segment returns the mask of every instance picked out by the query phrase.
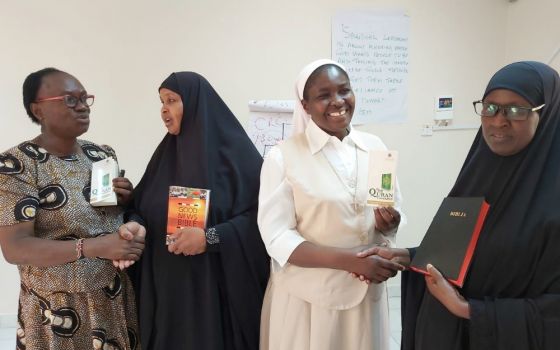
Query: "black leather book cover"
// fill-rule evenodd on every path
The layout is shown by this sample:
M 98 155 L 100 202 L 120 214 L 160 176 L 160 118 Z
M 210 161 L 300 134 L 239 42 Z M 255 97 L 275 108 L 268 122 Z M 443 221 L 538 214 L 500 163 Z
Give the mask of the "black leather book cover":
M 426 266 L 429 262 L 436 268 L 454 285 L 462 288 L 473 253 L 489 207 L 483 197 L 446 197 L 443 201 L 427 231 L 411 263 L 410 269 L 427 275 Z

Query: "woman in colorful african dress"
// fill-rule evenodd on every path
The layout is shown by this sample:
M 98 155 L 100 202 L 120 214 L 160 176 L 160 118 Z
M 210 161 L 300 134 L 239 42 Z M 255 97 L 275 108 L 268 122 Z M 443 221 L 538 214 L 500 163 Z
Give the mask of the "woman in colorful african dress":
M 124 267 L 139 259 L 143 249 L 145 229 L 137 223 L 122 224 L 122 206 L 130 200 L 132 185 L 126 178 L 116 178 L 113 183 L 120 206 L 94 207 L 89 204 L 91 166 L 93 162 L 115 156 L 114 152 L 109 146 L 102 146 L 77 138 L 88 130 L 90 108 L 94 99 L 74 76 L 53 68 L 47 68 L 28 75 L 23 86 L 23 100 L 27 113 L 33 122 L 41 126 L 41 133 L 33 139 L 22 143 L 0 154 L 0 244 L 5 260 L 18 266 L 21 281 L 16 348 L 20 350 L 51 349 L 113 349 L 126 350 L 139 348 L 136 312 L 133 293 L 127 276 L 117 266 Z M 120 235 L 134 237 L 129 240 L 122 239 Z

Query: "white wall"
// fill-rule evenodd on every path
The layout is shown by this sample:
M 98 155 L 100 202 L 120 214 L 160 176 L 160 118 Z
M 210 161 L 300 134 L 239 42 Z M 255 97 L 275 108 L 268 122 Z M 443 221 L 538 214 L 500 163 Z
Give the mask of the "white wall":
M 560 3 L 556 0 L 520 0 L 508 6 L 507 17 L 506 48 L 506 62 L 510 62 L 524 60 L 535 60 L 547 63 L 549 62 L 556 50 L 560 49 L 560 26 L 558 21 L 558 17 L 560 13 Z M 560 70 L 560 54 L 549 64 L 557 70 Z
M 445 92 L 455 95 L 455 123 L 467 123 L 476 121 L 470 102 L 480 97 L 490 75 L 506 61 L 506 47 L 512 51 L 517 42 L 507 36 L 528 35 L 522 30 L 532 30 L 531 25 L 514 29 L 510 24 L 517 17 L 536 22 L 514 13 L 526 0 L 510 5 L 504 0 L 345 0 L 297 0 L 271 1 L 166 0 L 158 1 L 123 0 L 75 1 L 63 0 L 55 2 L 29 0 L 24 2 L 4 1 L 0 13 L 1 81 L 0 86 L 0 151 L 38 134 L 38 128 L 26 117 L 21 100 L 21 83 L 29 72 L 48 66 L 54 66 L 74 74 L 96 98 L 90 130 L 85 137 L 99 143 L 108 143 L 117 150 L 121 164 L 134 183 L 138 181 L 149 158 L 165 131 L 160 121 L 157 87 L 171 71 L 192 70 L 202 73 L 212 83 L 242 122 L 246 120 L 248 99 L 291 99 L 295 77 L 305 64 L 317 58 L 330 57 L 330 18 L 337 10 L 358 9 L 404 9 L 411 17 L 409 108 L 408 123 L 392 125 L 370 125 L 361 129 L 378 134 L 390 147 L 400 151 L 399 178 L 404 195 L 409 224 L 399 232 L 399 245 L 410 246 L 419 242 L 437 207 L 452 185 L 477 130 L 444 132 L 428 137 L 420 137 L 420 126 L 432 121 L 434 96 Z M 1 261 L 0 313 L 15 313 L 19 285 L 16 268 Z M 556 48 L 557 43 L 535 44 L 546 56 Z M 551 7 L 554 0 L 541 1 Z

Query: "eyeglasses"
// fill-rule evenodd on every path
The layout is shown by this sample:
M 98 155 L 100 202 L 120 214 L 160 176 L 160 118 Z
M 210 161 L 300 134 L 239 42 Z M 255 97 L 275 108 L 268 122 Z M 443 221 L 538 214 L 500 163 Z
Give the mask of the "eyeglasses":
M 543 108 L 545 104 L 532 108 L 527 107 L 515 106 L 503 106 L 495 104 L 490 103 L 486 103 L 480 100 L 478 101 L 474 101 L 473 104 L 476 113 L 483 117 L 493 117 L 497 115 L 501 110 L 506 119 L 510 120 L 521 121 L 527 120 L 531 113 L 535 111 L 538 111 Z
M 46 101 L 56 101 L 60 100 L 64 102 L 67 107 L 71 108 L 75 108 L 78 104 L 78 102 L 81 102 L 88 107 L 93 105 L 94 101 L 94 95 L 83 95 L 79 97 L 72 95 L 61 95 L 63 96 L 58 96 L 41 99 L 34 102 L 38 103 Z

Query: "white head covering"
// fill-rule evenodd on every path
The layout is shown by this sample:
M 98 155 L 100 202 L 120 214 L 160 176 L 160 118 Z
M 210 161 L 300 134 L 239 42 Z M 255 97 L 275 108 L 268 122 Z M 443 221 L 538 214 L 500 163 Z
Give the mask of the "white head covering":
M 294 126 L 293 131 L 293 135 L 304 132 L 311 117 L 304 109 L 301 101 L 303 98 L 303 92 L 307 81 L 311 74 L 319 67 L 330 64 L 338 67 L 348 74 L 345 68 L 338 63 L 329 59 L 321 59 L 310 63 L 302 69 L 298 76 L 295 87 L 296 97 L 296 101 L 294 109 L 293 120 L 292 122 Z

